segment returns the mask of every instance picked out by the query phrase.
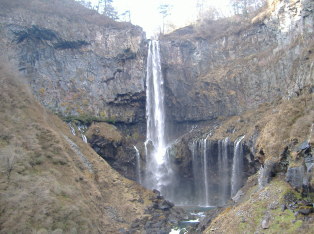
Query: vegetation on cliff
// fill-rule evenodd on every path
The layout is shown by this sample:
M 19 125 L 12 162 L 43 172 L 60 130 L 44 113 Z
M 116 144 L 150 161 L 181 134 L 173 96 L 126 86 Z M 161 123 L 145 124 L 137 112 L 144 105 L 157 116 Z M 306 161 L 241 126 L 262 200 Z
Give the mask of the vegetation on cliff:
M 313 198 L 302 198 L 300 193 L 293 190 L 290 185 L 278 178 L 273 180 L 269 185 L 263 188 L 259 188 L 256 176 L 250 178 L 247 185 L 248 189 L 242 203 L 235 206 L 226 208 L 222 213 L 212 220 L 211 224 L 203 233 L 251 233 L 255 232 L 270 233 L 311 233 L 312 217 L 307 217 L 302 213 L 307 209 L 311 209 L 311 203 Z M 252 187 L 248 186 L 250 183 Z
M 93 233 L 104 232 L 113 233 L 122 228 L 128 228 L 135 219 L 140 220 L 144 217 L 149 218 L 149 214 L 144 215 L 144 210 L 153 204 L 149 199 L 153 195 L 137 184 L 122 177 L 115 171 L 98 155 L 78 137 L 72 135 L 67 125 L 54 115 L 45 110 L 32 96 L 30 91 L 17 75 L 1 63 L 0 70 L 1 95 L 0 111 L 1 109 L 0 122 L 1 133 L 0 140 L 0 156 L 1 164 L 0 189 L 1 193 L 0 200 L 1 213 L 0 220 L 0 233 L 41 232 L 51 232 L 56 230 L 66 232 Z

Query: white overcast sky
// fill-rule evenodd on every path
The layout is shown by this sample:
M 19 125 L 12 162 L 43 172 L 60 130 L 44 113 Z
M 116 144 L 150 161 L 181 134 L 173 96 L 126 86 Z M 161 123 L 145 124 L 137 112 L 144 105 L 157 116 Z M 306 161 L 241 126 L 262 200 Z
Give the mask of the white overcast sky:
M 198 0 L 113 0 L 113 5 L 118 12 L 121 13 L 127 10 L 131 10 L 131 20 L 133 24 L 141 26 L 146 32 L 148 37 L 159 31 L 162 24 L 162 18 L 158 10 L 158 6 L 161 4 L 169 4 L 173 5 L 171 15 L 166 19 L 178 26 L 184 26 L 196 20 L 197 11 L 196 6 Z M 228 4 L 228 0 L 203 0 L 204 4 L 214 6 L 225 12 Z M 95 3 L 99 0 L 90 0 Z

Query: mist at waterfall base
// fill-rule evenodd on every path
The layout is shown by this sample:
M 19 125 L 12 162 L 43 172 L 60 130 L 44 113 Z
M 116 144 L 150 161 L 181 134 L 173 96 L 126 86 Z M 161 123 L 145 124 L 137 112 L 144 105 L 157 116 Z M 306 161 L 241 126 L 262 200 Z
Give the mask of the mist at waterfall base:
M 170 198 L 169 189 L 173 184 L 173 173 L 170 161 L 167 152 L 165 129 L 165 115 L 163 81 L 160 58 L 160 50 L 158 41 L 153 40 L 149 42 L 147 65 L 146 88 L 146 106 L 147 128 L 147 135 L 145 144 L 146 156 L 146 166 L 144 178 L 144 185 L 149 188 L 159 190 L 165 197 Z
M 171 144 L 167 142 L 167 132 L 165 127 L 166 121 L 166 116 L 164 102 L 164 84 L 161 67 L 159 42 L 155 40 L 149 42 L 148 49 L 146 87 L 146 99 L 147 136 L 145 143 L 145 166 L 139 168 L 142 164 L 138 161 L 137 166 L 138 182 L 150 189 L 157 189 L 168 200 L 179 206 L 200 206 L 204 207 L 217 206 L 223 206 L 233 196 L 234 196 L 244 183 L 244 176 L 243 171 L 244 165 L 243 148 L 242 141 L 244 136 L 239 137 L 234 143 L 227 138 L 215 141 L 209 140 L 205 137 L 202 139 L 197 139 L 189 143 L 189 147 L 191 154 L 189 170 L 189 176 L 184 176 L 173 157 Z

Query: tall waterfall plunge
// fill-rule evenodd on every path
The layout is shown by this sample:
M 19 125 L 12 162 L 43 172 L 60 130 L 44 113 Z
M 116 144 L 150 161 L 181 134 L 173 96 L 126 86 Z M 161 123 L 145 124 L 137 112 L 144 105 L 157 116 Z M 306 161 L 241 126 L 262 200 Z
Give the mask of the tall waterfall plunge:
M 189 162 L 185 168 L 180 167 L 175 158 L 176 152 L 175 147 L 167 144 L 167 134 L 165 126 L 165 117 L 164 94 L 163 85 L 164 83 L 161 70 L 160 53 L 159 42 L 154 40 L 149 42 L 147 65 L 146 90 L 146 107 L 147 129 L 147 135 L 145 143 L 146 158 L 145 169 L 142 168 L 144 173 L 141 176 L 141 167 L 139 153 L 137 150 L 137 167 L 138 181 L 147 188 L 159 190 L 164 197 L 178 205 L 207 206 L 223 206 L 231 197 L 243 185 L 243 151 L 241 142 L 243 137 L 239 138 L 233 143 L 227 138 L 217 141 L 208 140 L 207 137 L 189 143 L 189 147 L 191 154 L 191 158 L 188 158 Z
M 167 199 L 171 199 L 170 190 L 166 187 L 171 186 L 173 173 L 168 153 L 167 152 L 165 125 L 165 111 L 164 102 L 163 79 L 161 70 L 160 53 L 159 42 L 152 39 L 149 44 L 147 63 L 146 92 L 146 107 L 147 129 L 147 135 L 145 144 L 146 154 L 146 167 L 144 185 L 149 188 L 159 190 Z

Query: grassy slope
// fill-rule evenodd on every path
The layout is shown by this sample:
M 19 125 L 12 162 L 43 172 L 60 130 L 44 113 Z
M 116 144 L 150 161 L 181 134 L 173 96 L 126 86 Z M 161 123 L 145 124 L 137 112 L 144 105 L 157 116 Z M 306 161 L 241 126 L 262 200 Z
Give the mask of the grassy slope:
M 76 22 L 84 21 L 101 26 L 120 28 L 128 27 L 133 26 L 129 23 L 125 23 L 117 22 L 104 15 L 99 14 L 94 10 L 89 9 L 84 7 L 80 4 L 74 0 L 48 0 L 50 1 L 42 0 L 27 0 L 29 1 L 21 0 L 13 0 L 15 1 L 7 0 L 1 0 L 0 5 L 0 13 L 5 14 L 11 15 L 14 10 L 21 9 L 25 9 L 30 11 L 34 13 L 43 13 L 47 15 L 55 15 L 60 17 L 64 17 Z
M 136 184 L 122 177 L 116 172 L 86 144 L 81 141 L 79 137 L 71 135 L 67 126 L 55 116 L 49 113 L 35 101 L 26 87 L 10 72 L 1 65 L 0 70 L 0 166 L 0 233 L 28 233 L 43 230 L 52 231 L 58 229 L 68 232 L 91 233 L 115 233 L 119 228 L 128 227 L 133 220 L 143 216 L 144 209 L 150 204 L 148 200 L 150 194 Z
M 214 219 L 210 226 L 206 229 L 204 233 L 273 233 L 271 234 L 280 233 L 311 233 L 311 225 L 303 221 L 301 215 L 298 217 L 290 209 L 282 209 L 282 205 L 288 205 L 293 202 L 296 202 L 301 199 L 300 194 L 294 191 L 290 186 L 290 185 L 278 178 L 274 180 L 267 186 L 260 190 L 257 185 L 250 188 L 244 199 L 245 201 L 237 206 L 227 208 L 227 209 Z M 267 229 L 262 229 L 262 222 L 268 221 Z M 257 178 L 250 178 L 251 182 Z
M 294 153 L 295 147 L 305 140 L 309 140 L 310 144 L 314 144 L 313 124 L 314 116 L 313 108 L 314 104 L 313 95 L 304 90 L 304 94 L 289 100 L 280 100 L 270 103 L 261 105 L 258 109 L 249 111 L 240 116 L 235 116 L 225 120 L 221 126 L 214 133 L 213 138 L 221 139 L 228 136 L 233 140 L 242 135 L 246 135 L 245 140 L 252 139 L 253 135 L 259 132 L 255 146 L 255 152 L 260 162 L 264 162 L 268 161 L 277 162 L 281 161 L 283 153 L 288 147 L 288 160 L 290 168 L 303 162 L 303 160 L 297 158 Z M 301 194 L 295 191 L 290 185 L 285 182 L 283 176 L 279 175 L 263 188 L 259 188 L 257 184 L 258 173 L 247 180 L 246 186 L 242 190 L 245 194 L 240 203 L 234 206 L 228 207 L 217 217 L 211 222 L 210 226 L 206 229 L 205 233 L 311 233 L 311 226 L 313 226 L 313 214 L 307 219 L 300 215 L 295 215 L 293 210 L 282 210 L 282 205 L 286 205 L 306 199 L 313 199 L 312 194 L 307 198 L 301 198 Z M 270 226 L 266 229 L 261 228 L 263 220 L 268 220 Z M 292 193 L 295 201 L 287 201 L 287 199 Z M 230 134 L 230 129 L 235 130 Z
M 216 130 L 213 138 L 221 139 L 228 136 L 233 140 L 242 135 L 246 135 L 245 139 L 250 139 L 257 131 L 259 134 L 256 144 L 256 153 L 263 151 L 263 155 L 260 155 L 260 161 L 270 160 L 279 162 L 281 153 L 284 151 L 286 146 L 300 143 L 308 139 L 311 135 L 310 141 L 313 145 L 314 141 L 313 134 L 310 133 L 312 127 L 314 116 L 313 108 L 314 104 L 313 94 L 306 93 L 290 100 L 280 100 L 264 104 L 255 110 L 248 111 L 240 116 L 235 116 L 228 119 Z M 233 133 L 227 130 L 234 129 Z

